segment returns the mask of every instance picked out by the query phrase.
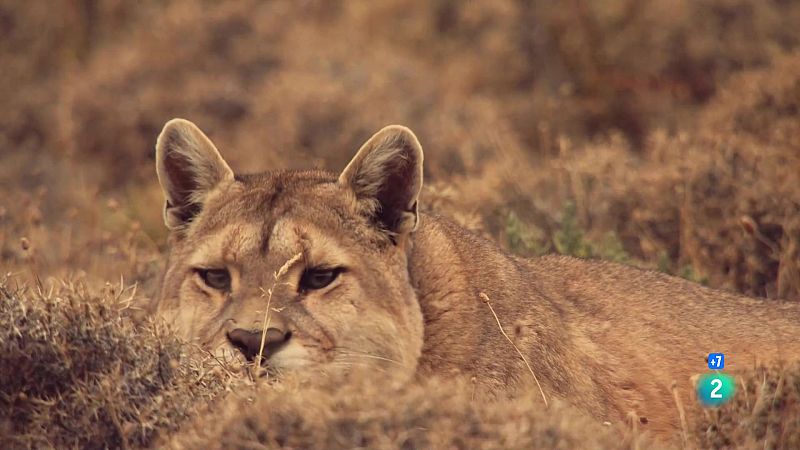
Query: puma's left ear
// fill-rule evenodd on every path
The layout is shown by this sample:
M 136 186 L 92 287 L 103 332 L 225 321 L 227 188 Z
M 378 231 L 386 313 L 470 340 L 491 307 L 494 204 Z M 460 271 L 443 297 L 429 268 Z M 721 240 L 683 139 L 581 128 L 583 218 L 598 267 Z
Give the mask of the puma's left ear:
M 419 221 L 418 206 L 418 198 L 423 184 L 423 151 L 415 135 L 407 127 L 392 125 L 384 128 L 369 139 L 360 149 L 338 178 L 339 182 L 349 187 L 355 194 L 359 202 L 379 227 L 394 236 L 406 234 L 415 230 Z
M 223 182 L 233 180 L 234 174 L 209 138 L 192 122 L 182 119 L 173 119 L 166 123 L 157 140 L 156 149 L 156 165 L 157 175 L 165 196 L 165 204 L 164 217 L 166 226 L 172 230 L 180 229 L 190 222 L 203 207 L 207 194 Z

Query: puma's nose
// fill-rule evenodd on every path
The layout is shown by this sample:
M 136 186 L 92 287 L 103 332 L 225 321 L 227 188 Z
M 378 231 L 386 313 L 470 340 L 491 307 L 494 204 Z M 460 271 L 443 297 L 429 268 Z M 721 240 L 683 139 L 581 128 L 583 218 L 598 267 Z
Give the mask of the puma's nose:
M 231 344 L 240 350 L 249 361 L 253 361 L 259 353 L 262 343 L 262 332 L 257 330 L 247 330 L 238 328 L 227 332 L 227 337 Z M 277 328 L 268 328 L 264 334 L 263 339 L 263 349 L 262 356 L 266 359 L 286 343 L 291 337 L 291 332 L 282 330 Z

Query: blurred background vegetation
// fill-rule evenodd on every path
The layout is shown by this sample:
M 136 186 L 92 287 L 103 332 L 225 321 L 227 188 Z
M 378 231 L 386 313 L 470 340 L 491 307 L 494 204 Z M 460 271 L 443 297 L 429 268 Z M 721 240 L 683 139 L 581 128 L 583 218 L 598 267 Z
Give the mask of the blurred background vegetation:
M 666 0 L 468 1 L 439 0 L 331 1 L 77 0 L 50 2 L 0 0 L 0 226 L 0 266 L 26 274 L 71 276 L 98 281 L 126 278 L 152 287 L 166 236 L 160 217 L 162 200 L 153 169 L 154 141 L 165 120 L 178 116 L 193 120 L 208 133 L 238 172 L 317 166 L 339 171 L 369 134 L 389 123 L 402 123 L 416 131 L 426 151 L 425 208 L 448 215 L 524 256 L 555 252 L 610 259 L 658 269 L 716 286 L 760 296 L 800 298 L 800 55 L 800 3 L 788 0 Z

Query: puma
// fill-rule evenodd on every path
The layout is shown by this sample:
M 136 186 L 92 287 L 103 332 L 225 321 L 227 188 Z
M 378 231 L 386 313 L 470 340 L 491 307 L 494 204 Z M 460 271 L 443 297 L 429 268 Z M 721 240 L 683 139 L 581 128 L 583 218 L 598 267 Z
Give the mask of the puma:
M 646 427 L 661 435 L 673 436 L 680 424 L 672 389 L 674 383 L 684 402 L 695 402 L 691 376 L 708 371 L 704 359 L 709 352 L 725 352 L 727 372 L 800 356 L 800 304 L 751 298 L 713 289 L 661 273 L 609 262 L 554 256 L 526 259 L 505 254 L 498 246 L 441 217 L 420 213 L 418 201 L 423 182 L 423 151 L 414 133 L 402 126 L 386 126 L 367 141 L 339 175 L 321 170 L 295 171 L 284 170 L 248 175 L 235 174 L 206 135 L 188 120 L 176 119 L 167 122 L 156 143 L 156 169 L 166 199 L 163 219 L 170 231 L 168 259 L 160 292 L 152 309 L 173 323 L 184 337 L 209 349 L 231 351 L 279 372 L 310 370 L 342 371 L 364 365 L 409 378 L 437 374 L 466 375 L 488 390 L 513 394 L 522 389 L 541 389 L 544 398 L 564 398 L 601 420 L 622 420 L 632 412 L 648 419 Z

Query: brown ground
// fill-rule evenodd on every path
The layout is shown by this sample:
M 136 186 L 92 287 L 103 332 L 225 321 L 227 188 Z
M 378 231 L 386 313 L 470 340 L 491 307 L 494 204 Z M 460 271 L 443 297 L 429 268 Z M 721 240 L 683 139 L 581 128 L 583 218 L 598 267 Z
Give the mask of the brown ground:
M 134 323 L 128 318 L 138 302 L 154 294 L 165 237 L 153 160 L 155 137 L 166 119 L 181 115 L 200 124 L 238 171 L 317 166 L 340 170 L 363 139 L 387 123 L 403 123 L 416 131 L 427 153 L 425 207 L 448 214 L 518 254 L 562 253 L 619 260 L 663 270 L 714 286 L 759 296 L 800 299 L 800 31 L 800 3 L 782 0 L 606 0 L 461 2 L 437 0 L 257 2 L 76 0 L 60 2 L 0 2 L 0 356 L 0 447 L 138 447 L 168 442 L 177 447 L 257 448 L 261 447 L 648 448 L 654 445 L 633 426 L 596 424 L 563 404 L 537 411 L 524 399 L 498 403 L 472 397 L 469 380 L 400 387 L 362 384 L 323 390 L 289 380 L 279 386 L 256 385 L 181 344 L 158 324 Z M 734 403 L 710 414 L 698 430 L 684 430 L 687 447 L 800 448 L 800 367 L 758 369 L 742 383 Z

